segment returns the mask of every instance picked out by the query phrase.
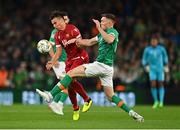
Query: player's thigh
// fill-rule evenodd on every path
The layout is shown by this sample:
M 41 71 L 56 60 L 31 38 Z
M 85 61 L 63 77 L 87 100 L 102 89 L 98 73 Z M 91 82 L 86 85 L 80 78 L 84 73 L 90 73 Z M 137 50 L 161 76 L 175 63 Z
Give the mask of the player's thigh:
M 85 72 L 87 77 L 96 77 L 105 76 L 112 72 L 113 74 L 113 68 L 110 67 L 101 63 L 97 62 L 95 62 L 91 63 L 82 65 L 85 67 Z
M 157 72 L 153 70 L 150 70 L 149 75 L 149 77 L 150 81 L 155 80 L 157 80 Z
M 65 75 L 66 74 L 65 69 L 65 63 L 63 62 L 59 62 L 59 66 L 57 67 L 53 66 L 53 69 L 57 78 L 60 79 L 62 79 Z
M 86 76 L 85 71 L 85 67 L 82 65 L 81 65 L 77 67 L 73 69 L 72 69 L 66 73 L 68 74 L 68 75 L 73 78 L 78 77 L 82 77 Z
M 104 86 L 112 87 L 113 89 L 113 75 L 110 74 L 106 76 L 101 76 L 99 77 L 101 82 L 101 85 Z
M 164 81 L 165 79 L 165 75 L 164 71 L 159 71 L 157 74 L 157 80 L 160 81 Z

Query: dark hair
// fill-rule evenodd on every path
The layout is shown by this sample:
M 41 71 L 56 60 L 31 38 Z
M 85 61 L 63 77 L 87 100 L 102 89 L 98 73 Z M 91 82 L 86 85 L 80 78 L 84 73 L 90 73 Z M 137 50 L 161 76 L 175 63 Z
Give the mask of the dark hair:
M 68 13 L 67 12 L 55 10 L 56 11 L 51 12 L 50 19 L 51 20 L 56 17 L 60 17 L 63 18 L 64 16 L 68 16 Z
M 159 38 L 158 34 L 152 34 L 151 37 L 151 39 L 158 39 Z
M 115 24 L 116 18 L 117 17 L 113 14 L 109 13 L 105 13 L 100 16 L 105 17 L 109 19 L 111 19 Z

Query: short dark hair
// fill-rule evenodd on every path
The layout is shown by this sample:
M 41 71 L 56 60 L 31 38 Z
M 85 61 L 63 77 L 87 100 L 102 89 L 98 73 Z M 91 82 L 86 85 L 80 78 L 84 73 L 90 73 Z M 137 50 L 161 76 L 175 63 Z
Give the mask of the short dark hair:
M 64 11 L 61 11 L 55 10 L 51 12 L 50 19 L 51 20 L 56 17 L 60 17 L 63 18 L 64 16 L 68 16 L 68 13 Z
M 105 17 L 109 19 L 111 19 L 115 24 L 116 18 L 117 17 L 113 14 L 109 13 L 105 13 L 100 16 Z
M 151 39 L 158 39 L 159 38 L 158 34 L 152 34 L 151 37 Z

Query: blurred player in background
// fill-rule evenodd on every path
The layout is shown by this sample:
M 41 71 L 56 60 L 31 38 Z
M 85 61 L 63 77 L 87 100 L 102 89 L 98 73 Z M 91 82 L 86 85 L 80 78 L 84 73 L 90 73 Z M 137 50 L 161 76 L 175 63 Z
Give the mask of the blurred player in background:
M 66 76 L 48 93 L 43 93 L 41 96 L 47 100 L 51 100 L 52 96 L 62 90 L 68 87 L 71 83 L 75 77 L 99 77 L 101 81 L 105 93 L 109 101 L 113 102 L 114 103 L 119 107 L 123 109 L 126 112 L 132 117 L 139 122 L 143 122 L 144 118 L 128 107 L 127 106 L 124 102 L 124 101 L 114 94 L 113 85 L 113 64 L 114 58 L 119 40 L 118 39 L 119 34 L 113 26 L 114 26 L 116 18 L 113 14 L 103 14 L 101 19 L 101 23 L 97 20 L 93 20 L 99 33 L 97 36 L 90 39 L 74 39 L 75 42 L 76 40 L 76 44 L 80 46 L 91 46 L 95 44 L 99 44 L 98 52 L 98 56 L 95 62 L 87 64 L 84 64 L 77 67 L 68 72 Z M 54 64 L 53 62 L 49 62 L 49 64 Z M 69 43 L 74 42 L 73 41 L 73 40 L 70 42 L 69 40 Z
M 66 99 L 67 99 L 68 95 L 68 94 L 63 92 L 59 92 L 59 95 L 58 93 L 50 104 L 49 102 L 49 106 L 53 112 L 60 115 L 64 115 L 63 110 L 63 104 Z M 67 55 L 64 49 L 62 49 L 62 53 L 60 57 L 59 56 L 58 61 L 53 67 L 53 69 L 56 75 L 57 79 L 60 79 L 61 80 L 65 75 L 66 74 L 65 69 L 65 62 L 67 58 Z M 54 28 L 51 32 L 51 35 L 49 40 L 52 46 L 51 50 L 49 51 L 49 55 L 50 55 L 52 59 L 56 51 L 56 46 L 55 39 L 54 37 L 57 31 L 58 30 Z M 67 13 L 66 12 L 62 12 L 64 13 L 64 19 L 67 24 L 69 23 L 69 18 Z
M 71 39 L 78 38 L 76 39 L 81 38 L 81 35 L 79 31 L 75 26 L 71 24 L 67 24 L 64 19 L 64 15 L 63 13 L 58 11 L 54 11 L 51 15 L 51 22 L 56 29 L 58 30 L 56 34 L 55 33 L 56 47 L 56 52 L 51 61 L 54 64 L 47 64 L 47 69 L 51 69 L 56 63 L 58 59 L 62 52 L 62 48 L 64 48 L 65 49 L 67 54 L 66 67 L 65 69 L 66 71 L 67 72 L 76 67 L 84 63 L 88 63 L 89 59 L 87 52 L 83 49 L 78 47 L 74 42 L 70 43 L 67 42 L 71 40 Z M 74 80 L 68 89 L 68 93 L 71 101 L 73 105 L 74 112 L 73 115 L 73 120 L 78 120 L 79 118 L 79 113 L 80 109 L 77 103 L 76 94 L 76 92 L 83 98 L 85 102 L 83 107 L 82 112 L 87 112 L 90 107 L 92 103 L 92 101 L 88 95 L 87 96 L 86 92 L 81 84 L 76 80 Z M 44 93 L 39 90 L 36 91 L 41 95 L 41 94 Z M 54 97 L 59 93 L 55 93 L 51 95 Z M 52 93 L 54 92 L 53 91 L 57 91 L 56 90 L 52 90 Z M 59 86 L 59 83 L 56 85 Z M 64 93 L 66 92 L 64 91 L 63 91 Z
M 158 39 L 157 35 L 153 35 L 150 42 L 151 44 L 150 46 L 146 47 L 144 51 L 142 60 L 142 64 L 144 67 L 146 72 L 148 72 L 151 83 L 151 92 L 154 102 L 153 107 L 151 108 L 163 107 L 164 103 L 165 88 L 164 87 L 163 83 L 165 79 L 165 72 L 169 72 L 168 63 L 168 58 L 166 50 L 162 45 L 158 45 Z M 158 98 L 158 94 L 159 96 L 159 101 Z

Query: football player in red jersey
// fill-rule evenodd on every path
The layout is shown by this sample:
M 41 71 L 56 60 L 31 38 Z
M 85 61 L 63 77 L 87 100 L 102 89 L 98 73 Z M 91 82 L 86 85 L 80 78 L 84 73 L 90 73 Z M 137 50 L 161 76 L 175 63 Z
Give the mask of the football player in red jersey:
M 67 54 L 66 67 L 66 72 L 70 71 L 71 70 L 76 67 L 85 63 L 88 63 L 89 59 L 87 52 L 84 49 L 77 46 L 74 40 L 75 39 L 81 38 L 81 35 L 79 29 L 75 26 L 71 24 L 68 24 L 66 23 L 62 13 L 59 11 L 53 11 L 50 17 L 53 27 L 57 29 L 58 30 L 55 35 L 56 45 L 56 47 L 57 49 L 55 54 L 51 61 L 48 62 L 46 66 L 48 68 L 46 69 L 51 69 L 61 55 L 62 50 L 62 46 L 64 48 Z M 75 79 L 71 85 L 72 86 L 68 89 L 68 93 L 71 101 L 73 105 L 74 112 L 73 116 L 73 120 L 78 120 L 79 118 L 79 111 L 80 109 L 77 103 L 76 92 L 81 96 L 82 96 L 85 102 L 83 107 L 82 112 L 87 112 L 90 107 L 92 103 L 92 101 L 88 95 L 87 94 L 82 85 L 76 80 Z M 53 97 L 56 95 L 52 95 Z

